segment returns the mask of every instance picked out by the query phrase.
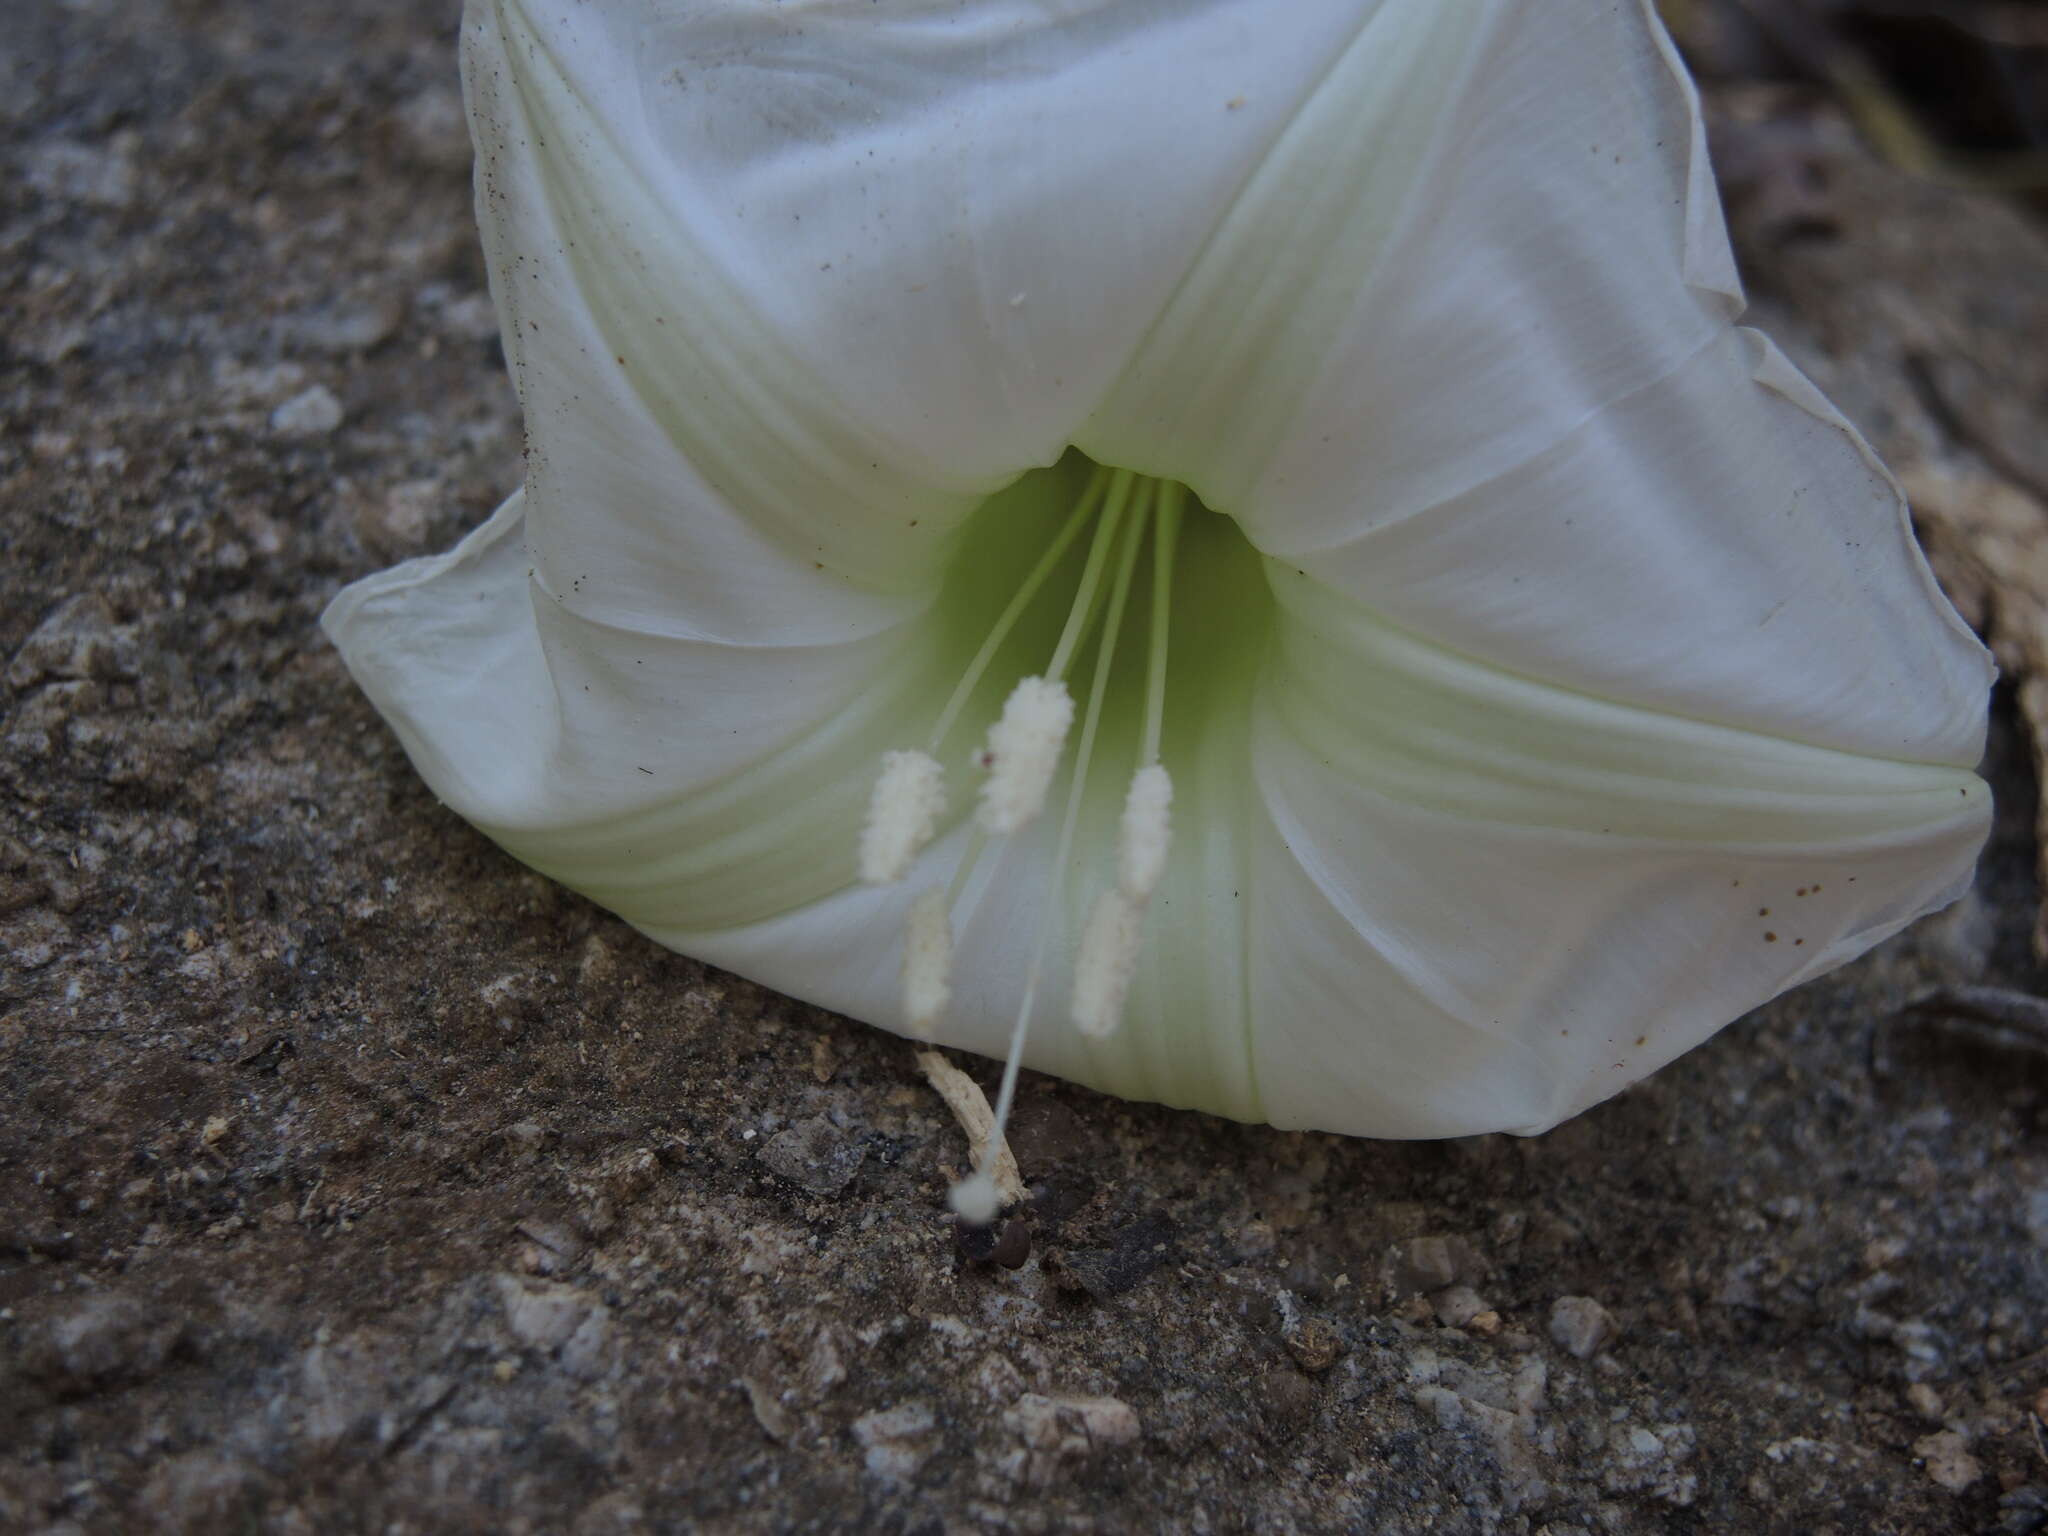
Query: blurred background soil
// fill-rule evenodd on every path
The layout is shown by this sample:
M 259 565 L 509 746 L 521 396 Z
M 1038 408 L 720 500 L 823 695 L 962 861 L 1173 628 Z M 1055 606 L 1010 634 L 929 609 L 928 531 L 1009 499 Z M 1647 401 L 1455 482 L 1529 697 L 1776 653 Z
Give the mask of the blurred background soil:
M 0 1500 L 4 1531 L 875 1531 L 2030 1532 L 2048 1528 L 2048 978 L 2036 953 L 2035 765 L 2048 602 L 2048 5 L 1672 0 L 1668 12 L 1701 70 L 1755 314 L 1854 416 L 1907 481 L 1941 573 L 2005 662 L 1989 765 L 2001 814 L 1975 897 L 1853 967 L 1761 1010 L 1651 1081 L 1542 1139 L 1387 1145 L 1252 1129 L 1028 1080 L 1013 1141 L 1033 1191 L 1029 1258 L 1014 1271 L 963 1254 L 942 1212 L 965 1143 L 901 1043 L 670 954 L 510 862 L 432 801 L 314 626 L 345 580 L 454 540 L 517 482 L 520 436 L 474 242 L 449 0 L 275 6 L 234 0 L 17 0 L 0 30 Z

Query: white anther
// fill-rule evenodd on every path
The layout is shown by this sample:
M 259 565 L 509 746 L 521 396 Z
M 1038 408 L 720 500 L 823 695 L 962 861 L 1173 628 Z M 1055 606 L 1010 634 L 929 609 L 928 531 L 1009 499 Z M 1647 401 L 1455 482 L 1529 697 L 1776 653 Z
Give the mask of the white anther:
M 1020 681 L 1007 700 L 1001 717 L 990 729 L 982 758 L 989 773 L 982 786 L 978 818 L 983 829 L 996 836 L 1017 832 L 1042 810 L 1074 713 L 1073 702 L 1062 682 L 1031 676 Z
M 884 754 L 882 771 L 874 786 L 859 849 L 861 879 L 870 884 L 890 884 L 906 875 L 917 853 L 931 840 L 946 809 L 943 769 L 935 759 L 920 751 L 891 751 Z
M 921 1039 L 930 1039 L 949 1002 L 952 939 L 946 891 L 938 886 L 922 890 L 912 901 L 907 915 L 902 975 L 905 1011 L 909 1026 Z
M 1115 890 L 1106 890 L 1096 898 L 1083 932 L 1073 978 L 1072 1017 L 1077 1027 L 1087 1036 L 1100 1040 L 1114 1033 L 1121 1020 L 1126 995 L 1136 970 L 1143 908 Z
M 1001 1202 L 993 1179 L 988 1174 L 978 1173 L 954 1184 L 949 1192 L 949 1205 L 964 1222 L 974 1226 L 988 1226 L 1000 1212 Z
M 1170 840 L 1170 810 L 1173 792 L 1171 777 L 1162 765 L 1154 764 L 1140 769 L 1131 782 L 1121 820 L 1117 849 L 1118 885 L 1126 899 L 1141 908 L 1156 888 L 1164 869 Z

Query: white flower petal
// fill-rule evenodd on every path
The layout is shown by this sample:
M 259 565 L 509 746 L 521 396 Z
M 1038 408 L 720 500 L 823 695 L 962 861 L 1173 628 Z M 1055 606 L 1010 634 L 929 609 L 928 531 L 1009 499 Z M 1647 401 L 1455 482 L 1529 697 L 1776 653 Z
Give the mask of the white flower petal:
M 1262 1107 L 1277 1122 L 1409 1135 L 1540 1129 L 1614 1092 L 1702 1040 L 1730 1017 L 1854 955 L 1962 890 L 1989 824 L 1990 794 L 1968 769 L 1865 757 L 1569 693 L 1447 652 L 1356 611 L 1298 577 L 1300 593 L 1283 601 L 1281 652 L 1261 699 L 1254 749 L 1258 804 L 1248 942 Z
M 645 927 L 741 924 L 822 897 L 853 878 L 876 765 L 884 753 L 924 739 L 990 620 L 1065 509 L 1072 483 L 1049 475 L 1022 482 L 980 509 L 973 559 L 953 561 L 938 594 L 895 626 L 829 643 L 806 639 L 806 614 L 791 615 L 789 644 L 739 642 L 606 622 L 601 602 L 547 590 L 522 544 L 536 498 L 523 492 L 451 553 L 405 563 L 347 588 L 323 618 L 326 629 L 439 796 L 518 857 Z M 963 762 L 1022 665 L 1044 658 L 1062 614 L 1055 592 L 1030 612 L 940 749 L 941 762 Z M 680 619 L 693 616 L 688 593 L 673 597 Z M 573 529 L 581 509 L 556 509 Z
M 1261 549 L 1326 544 L 1512 471 L 1608 404 L 1660 377 L 1719 333 L 1738 306 L 1694 101 L 1646 0 L 1385 0 L 1312 93 L 1243 189 L 1080 442 L 1099 457 L 1185 478 L 1212 505 L 1238 516 Z
M 746 274 L 763 318 L 800 344 L 817 381 L 923 460 L 943 454 L 941 474 L 970 480 L 1049 463 L 1065 450 L 1246 180 L 1377 0 L 1291 0 L 1282 24 L 1264 0 L 1161 5 L 1148 0 L 1071 0 L 1052 6 L 1020 0 L 890 0 L 771 7 L 725 0 L 649 24 L 637 86 L 648 130 L 667 150 L 662 196 L 689 210 L 726 270 Z
M 1964 889 L 1990 813 L 1983 787 L 1908 793 L 1923 819 L 1900 816 L 1897 832 L 1858 835 L 1820 823 L 1809 840 L 1676 839 L 1494 824 L 1393 797 L 1330 772 L 1308 751 L 1277 731 L 1262 737 L 1258 778 L 1265 815 L 1252 877 L 1251 979 L 1260 1002 L 1255 1071 L 1263 1111 L 1278 1124 L 1362 1129 L 1378 1135 L 1441 1136 L 1502 1129 L 1534 1133 L 1601 1100 L 1694 1046 L 1738 1013 L 1850 958 Z
M 1644 0 L 1304 0 L 1277 23 L 1269 0 L 754 4 L 473 0 L 464 26 L 486 245 L 530 431 L 526 489 L 456 551 L 360 582 L 335 601 L 327 627 L 437 793 L 508 848 L 673 946 L 865 1020 L 905 1027 L 901 948 L 909 901 L 949 880 L 970 836 L 956 819 L 886 888 L 858 884 L 856 850 L 880 754 L 921 745 L 958 764 L 1018 678 L 1042 669 L 1064 614 L 1058 579 L 1035 603 L 941 743 L 925 740 L 963 667 L 1077 491 L 1074 442 L 1112 464 L 1187 481 L 1236 522 L 1193 509 L 1180 538 L 1161 759 L 1174 776 L 1173 852 L 1150 902 L 1121 1029 L 1098 1042 L 1072 1028 L 1065 984 L 1087 899 L 1112 879 L 1125 782 L 1140 762 L 1141 687 L 1122 667 L 1111 680 L 1068 866 L 1054 869 L 1055 814 L 990 850 L 957 903 L 946 1042 L 999 1055 L 1043 924 L 1053 958 L 1025 1060 L 1115 1092 L 1284 1124 L 1403 1136 L 1542 1127 L 1625 1084 L 1763 998 L 1850 955 L 1959 890 L 1987 821 L 1975 760 L 1989 664 L 1932 586 L 1889 482 L 1848 428 L 1771 348 L 1729 325 L 1738 302 L 1691 95 Z
M 1693 92 L 1645 0 L 1545 0 L 1545 4 L 1391 0 L 1378 10 L 1254 175 L 1086 435 L 1091 452 L 1180 476 L 1237 519 L 1258 549 L 1452 647 L 1567 686 L 1858 751 L 1966 764 L 1977 759 L 1990 660 L 1933 586 L 1892 483 L 1853 432 L 1767 341 L 1728 324 L 1740 306 Z
M 706 245 L 699 206 L 672 198 L 632 84 L 642 5 L 575 7 L 573 19 L 508 0 L 470 6 L 464 21 L 465 73 L 479 148 L 478 208 L 509 360 L 526 412 L 530 547 L 542 582 L 559 597 L 597 609 L 609 623 L 740 641 L 851 638 L 888 626 L 924 600 L 950 550 L 946 535 L 994 485 L 943 483 L 897 443 L 857 419 L 851 399 L 822 388 L 802 351 L 759 314 L 757 289 Z
M 868 787 L 849 768 L 850 754 L 867 747 L 870 763 L 928 715 L 951 673 L 933 640 L 936 618 L 841 645 L 748 646 L 615 628 L 568 609 L 534 583 L 522 539 L 524 496 L 517 495 L 449 554 L 410 562 L 351 586 L 332 605 L 322 622 L 436 794 L 519 857 L 630 915 L 645 905 L 726 915 L 808 900 L 850 878 Z
M 1177 824 L 1173 860 L 1151 903 L 1122 1027 L 1106 1041 L 1086 1040 L 1043 988 L 1025 1062 L 1108 1091 L 1286 1125 L 1392 1137 L 1539 1130 L 1615 1092 L 1700 1042 L 1734 1015 L 1850 958 L 1962 889 L 1989 822 L 1989 792 L 1964 769 L 1871 759 L 1560 691 L 1442 650 L 1310 588 L 1310 600 L 1281 604 L 1274 662 L 1211 694 L 1213 712 L 1178 745 L 1177 802 L 1203 808 Z M 1072 957 L 1103 860 L 1077 859 L 1053 897 L 1049 835 L 1011 846 L 968 884 L 956 958 L 957 987 L 942 1038 L 992 1056 L 1002 1053 L 1038 922 L 1055 923 L 1053 954 Z M 852 890 L 743 930 L 655 934 L 663 941 L 860 1017 L 903 1030 L 886 964 L 903 912 Z M 1122 813 L 1108 781 L 1086 803 L 1080 847 L 1107 847 Z M 965 840 L 961 832 L 934 851 L 936 869 L 951 869 Z
M 1455 196 L 1438 143 L 1462 123 L 1475 58 L 1502 7 L 1492 0 L 1388 0 L 1356 8 L 1357 26 L 1295 103 L 1289 118 L 1198 249 L 1189 251 L 1186 273 L 1075 441 L 1099 459 L 1183 480 L 1215 507 L 1247 519 L 1248 530 L 1272 519 L 1300 520 L 1294 502 L 1332 487 L 1307 477 L 1280 508 L 1253 504 L 1265 467 L 1314 412 L 1323 375 L 1360 351 L 1360 329 L 1370 330 L 1371 278 L 1406 227 L 1434 219 L 1444 193 Z M 1360 427 L 1350 396 L 1322 401 L 1346 439 Z M 1457 288 L 1464 303 L 1488 291 L 1482 277 Z M 1343 453 L 1343 470 L 1354 484 L 1358 458 Z M 1382 373 L 1381 390 L 1397 387 Z
M 1277 560 L 1454 649 L 1571 688 L 1876 756 L 1970 765 L 1980 756 L 1990 659 L 1938 592 L 1917 549 L 1896 489 L 1859 440 L 1768 343 L 1749 331 L 1730 331 L 1668 376 L 1592 418 L 1539 458 L 1430 510 L 1326 548 L 1276 551 Z

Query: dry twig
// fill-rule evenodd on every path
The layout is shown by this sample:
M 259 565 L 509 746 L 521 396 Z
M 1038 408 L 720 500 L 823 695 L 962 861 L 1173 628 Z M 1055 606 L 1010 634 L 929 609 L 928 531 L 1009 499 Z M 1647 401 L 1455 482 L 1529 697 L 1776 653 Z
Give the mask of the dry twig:
M 984 1155 L 995 1127 L 995 1114 L 980 1086 L 973 1079 L 950 1063 L 940 1051 L 927 1049 L 916 1052 L 916 1060 L 927 1080 L 951 1110 L 967 1136 L 973 1168 L 987 1168 L 1005 1208 L 1021 1203 L 1026 1196 L 1017 1161 L 1005 1141 L 998 1143 L 992 1163 L 984 1163 Z

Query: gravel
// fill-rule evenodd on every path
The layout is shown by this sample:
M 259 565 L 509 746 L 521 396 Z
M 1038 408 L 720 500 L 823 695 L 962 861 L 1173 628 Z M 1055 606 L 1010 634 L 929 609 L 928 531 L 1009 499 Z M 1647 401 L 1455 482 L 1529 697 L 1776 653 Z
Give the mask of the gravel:
M 434 803 L 315 629 L 320 607 L 349 578 L 457 538 L 517 482 L 521 446 L 470 224 L 448 5 L 362 0 L 284 12 L 246 0 L 26 0 L 0 58 L 0 551 L 0 1436 L 0 1528 L 27 1532 L 1428 1530 L 1447 1533 L 2040 1531 L 2048 1520 L 2035 1402 L 2048 1380 L 2044 1063 L 2024 1042 L 1948 1030 L 1903 1006 L 1941 987 L 2044 990 L 2032 955 L 2031 769 L 2003 697 L 1990 760 L 2002 817 L 1966 924 L 1926 929 L 1757 1013 L 1647 1083 L 1542 1139 L 1389 1145 L 1239 1126 L 1026 1078 L 1013 1142 L 1033 1196 L 1000 1263 L 962 1251 L 943 1203 L 965 1143 L 901 1043 L 669 953 L 509 860 Z M 1897 455 L 1962 450 L 1914 392 L 1911 356 L 1956 354 L 1992 370 L 2048 270 L 2039 233 L 1989 200 L 1902 181 L 1847 153 L 1829 171 L 1834 235 L 1743 241 L 1766 319 Z M 2015 375 L 2000 398 L 2045 399 Z

